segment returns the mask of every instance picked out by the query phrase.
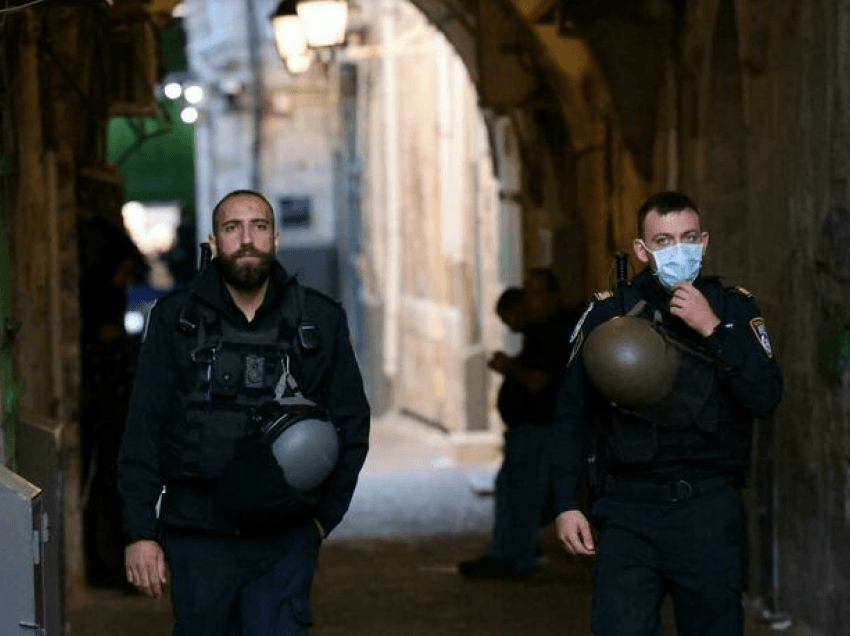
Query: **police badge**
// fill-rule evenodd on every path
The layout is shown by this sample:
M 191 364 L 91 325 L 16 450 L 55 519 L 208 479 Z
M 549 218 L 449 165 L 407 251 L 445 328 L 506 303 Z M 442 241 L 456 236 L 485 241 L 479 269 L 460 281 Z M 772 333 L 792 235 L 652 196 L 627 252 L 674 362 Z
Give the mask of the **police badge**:
M 773 358 L 772 346 L 768 334 L 764 318 L 760 317 L 753 318 L 749 323 L 755 337 L 769 358 Z

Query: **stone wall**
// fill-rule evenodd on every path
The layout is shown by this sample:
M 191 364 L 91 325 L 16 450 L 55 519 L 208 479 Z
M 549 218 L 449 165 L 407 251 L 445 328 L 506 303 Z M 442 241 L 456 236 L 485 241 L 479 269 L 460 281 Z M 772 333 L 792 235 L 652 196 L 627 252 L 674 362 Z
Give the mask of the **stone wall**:
M 5 227 L 9 244 L 12 297 L 8 326 L 16 325 L 14 339 L 6 344 L 14 354 L 16 379 L 22 384 L 16 417 L 20 426 L 34 424 L 53 431 L 61 445 L 61 493 L 49 493 L 63 500 L 65 520 L 51 519 L 56 539 L 64 538 L 68 586 L 78 586 L 83 576 L 80 499 L 84 470 L 81 465 L 80 432 L 81 379 L 81 260 L 79 235 L 93 219 L 120 228 L 123 179 L 104 159 L 107 117 L 154 114 L 153 89 L 157 67 L 156 28 L 141 3 L 127 0 L 108 12 L 94 6 L 53 6 L 4 14 L 0 31 L 3 55 L 2 148 L 4 167 Z M 21 467 L 37 463 L 54 449 L 22 446 L 18 450 Z M 15 395 L 3 394 L 3 409 L 9 408 Z M 86 254 L 89 259 L 96 262 L 99 254 Z
M 846 541 L 848 526 L 848 445 L 850 402 L 841 396 L 838 370 L 840 342 L 850 323 L 850 280 L 842 254 L 850 253 L 846 216 L 828 213 L 847 201 L 848 72 L 847 66 L 850 4 L 844 1 L 786 2 L 701 2 L 699 16 L 716 16 L 716 24 L 701 22 L 686 34 L 685 45 L 701 53 L 700 68 L 689 67 L 699 77 L 697 107 L 703 115 L 689 143 L 699 148 L 686 168 L 687 181 L 696 187 L 712 231 L 711 262 L 755 293 L 769 326 L 777 357 L 785 373 L 786 394 L 773 420 L 772 451 L 776 470 L 777 604 L 825 634 L 843 634 L 850 619 L 850 550 Z
M 369 113 L 362 128 L 364 168 L 364 243 L 360 266 L 371 306 L 384 312 L 384 329 L 370 345 L 370 374 L 374 386 L 391 386 L 393 407 L 461 439 L 471 432 L 493 436 L 493 408 L 489 401 L 489 374 L 484 367 L 485 352 L 499 346 L 500 328 L 491 310 L 498 294 L 496 188 L 484 124 L 466 70 L 442 35 L 413 7 L 399 2 L 392 27 L 397 39 L 392 45 L 375 32 L 376 56 L 363 56 L 357 64 L 364 88 L 362 110 Z M 388 193 L 392 176 L 392 140 L 385 126 L 388 117 L 398 117 L 397 222 Z M 385 93 L 388 83 L 394 84 L 398 93 L 392 99 Z M 392 286 L 397 274 L 399 288 Z

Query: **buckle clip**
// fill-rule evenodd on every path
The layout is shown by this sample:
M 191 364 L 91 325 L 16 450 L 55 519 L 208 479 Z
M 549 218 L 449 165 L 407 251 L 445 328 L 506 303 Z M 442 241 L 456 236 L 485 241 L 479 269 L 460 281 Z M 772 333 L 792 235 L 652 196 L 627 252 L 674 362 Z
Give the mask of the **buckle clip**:
M 687 480 L 680 480 L 671 484 L 671 502 L 677 502 L 687 500 L 693 496 L 694 492 L 693 486 Z

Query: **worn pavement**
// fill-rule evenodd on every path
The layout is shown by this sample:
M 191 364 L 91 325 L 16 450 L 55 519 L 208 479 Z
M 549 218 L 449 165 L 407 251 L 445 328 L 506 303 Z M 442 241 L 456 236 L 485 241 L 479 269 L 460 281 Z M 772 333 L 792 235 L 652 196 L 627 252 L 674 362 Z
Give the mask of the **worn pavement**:
M 492 522 L 492 497 L 482 494 L 493 481 L 496 465 L 462 466 L 453 461 L 442 435 L 410 420 L 395 417 L 378 420 L 373 424 L 372 448 L 347 518 L 326 541 L 321 554 L 313 598 L 316 621 L 313 636 L 588 636 L 592 562 L 567 555 L 549 528 L 542 533 L 542 545 L 548 561 L 533 577 L 522 581 L 469 581 L 457 576 L 456 562 L 479 555 L 486 547 Z M 66 606 L 67 636 L 167 636 L 172 628 L 168 600 L 155 601 L 117 590 L 83 589 L 72 594 Z M 813 636 L 801 626 L 792 624 L 787 630 L 774 630 L 757 611 L 749 610 L 747 636 L 773 635 Z M 664 613 L 668 634 L 674 634 L 670 609 Z

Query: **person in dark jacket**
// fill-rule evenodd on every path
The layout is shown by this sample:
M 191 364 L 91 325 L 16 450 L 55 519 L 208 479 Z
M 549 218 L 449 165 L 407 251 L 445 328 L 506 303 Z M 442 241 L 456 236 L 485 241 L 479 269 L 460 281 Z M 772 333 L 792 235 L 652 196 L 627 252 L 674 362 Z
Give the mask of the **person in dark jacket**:
M 119 460 L 118 483 L 123 502 L 127 580 L 150 597 L 161 597 L 168 562 L 176 636 L 287 636 L 306 634 L 312 620 L 308 598 L 321 540 L 344 518 L 368 450 L 370 411 L 350 341 L 345 312 L 338 303 L 296 282 L 275 259 L 277 239 L 272 206 L 260 193 L 242 189 L 226 195 L 214 208 L 211 244 L 216 256 L 187 288 L 160 299 L 151 312 L 139 358 Z M 233 482 L 223 477 L 241 452 L 257 452 L 257 468 L 278 470 L 248 421 L 261 406 L 283 396 L 283 377 L 293 377 L 302 395 L 324 408 L 339 432 L 339 457 L 329 476 L 290 515 L 288 507 L 265 526 L 243 527 L 223 493 Z M 248 486 L 241 490 L 246 502 L 269 489 L 266 473 L 246 476 Z M 280 470 L 273 475 L 286 482 Z
M 592 617 L 593 633 L 602 636 L 653 636 L 660 633 L 659 609 L 666 593 L 671 595 L 679 634 L 708 636 L 743 634 L 742 590 L 744 585 L 746 540 L 740 488 L 747 473 L 753 418 L 767 418 L 781 402 L 782 380 L 761 312 L 749 292 L 700 273 L 702 255 L 708 243 L 708 233 L 701 229 L 698 208 L 688 197 L 676 192 L 664 192 L 651 196 L 639 210 L 634 252 L 649 267 L 611 292 L 597 293 L 572 336 L 573 350 L 556 409 L 553 473 L 557 509 L 556 532 L 571 554 L 596 555 Z M 592 379 L 583 349 L 595 329 L 621 313 L 647 318 L 678 353 L 672 388 L 655 404 L 619 404 L 600 392 L 601 378 Z M 597 495 L 589 510 L 598 538 L 578 505 L 575 492 L 592 455 Z M 658 360 L 646 363 L 646 373 L 653 374 Z M 591 453 L 592 430 L 596 449 Z
M 533 268 L 527 273 L 523 289 L 508 288 L 500 297 L 496 307 L 497 314 L 509 328 L 523 334 L 523 345 L 518 355 L 510 356 L 500 351 L 493 354 L 488 364 L 490 369 L 503 376 L 497 402 L 498 409 L 505 426 L 502 463 L 495 480 L 494 525 L 492 540 L 485 555 L 457 564 L 460 575 L 476 579 L 519 579 L 532 574 L 543 558 L 539 545 L 540 527 L 551 523 L 555 516 L 546 508 L 549 501 L 549 475 L 547 454 L 549 450 L 554 404 L 569 354 L 568 337 L 577 318 L 576 311 L 563 305 L 558 277 L 548 268 Z

